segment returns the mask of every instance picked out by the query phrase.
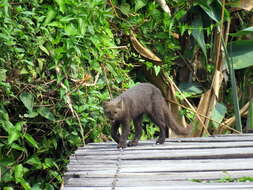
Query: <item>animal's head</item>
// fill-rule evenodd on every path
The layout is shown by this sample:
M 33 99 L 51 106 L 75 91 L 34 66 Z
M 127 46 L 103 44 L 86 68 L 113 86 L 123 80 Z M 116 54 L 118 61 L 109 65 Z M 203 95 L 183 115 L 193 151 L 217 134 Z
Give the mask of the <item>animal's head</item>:
M 107 101 L 103 103 L 103 107 L 105 115 L 109 118 L 109 119 L 113 124 L 116 121 L 121 120 L 123 116 L 123 110 L 124 104 L 122 99 L 118 101 L 113 100 L 115 101 Z

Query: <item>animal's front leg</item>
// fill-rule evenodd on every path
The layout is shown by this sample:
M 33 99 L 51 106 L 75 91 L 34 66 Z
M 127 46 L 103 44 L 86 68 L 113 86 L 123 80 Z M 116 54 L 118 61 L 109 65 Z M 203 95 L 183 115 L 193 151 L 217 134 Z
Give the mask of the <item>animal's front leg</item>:
M 130 128 L 129 121 L 124 121 L 122 124 L 122 133 L 120 137 L 120 142 L 119 140 L 118 148 L 126 148 L 127 145 L 126 141 L 127 143 L 128 136 L 130 132 Z
M 117 142 L 118 145 L 120 141 L 120 136 L 118 131 L 120 124 L 118 123 L 113 123 L 111 129 L 111 135 L 114 141 Z
M 134 120 L 135 134 L 135 136 L 133 140 L 128 143 L 128 146 L 135 146 L 137 145 L 142 133 L 142 123 L 143 115 L 141 115 Z

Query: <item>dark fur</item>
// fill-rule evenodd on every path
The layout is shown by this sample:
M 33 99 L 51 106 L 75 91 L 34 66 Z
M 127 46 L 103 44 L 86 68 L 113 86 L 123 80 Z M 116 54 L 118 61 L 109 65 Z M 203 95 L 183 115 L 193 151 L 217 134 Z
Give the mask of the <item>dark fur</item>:
M 150 119 L 160 128 L 160 133 L 158 139 L 156 143 L 163 144 L 165 140 L 165 132 L 166 127 L 170 127 L 176 134 L 187 135 L 189 132 L 189 128 L 182 127 L 177 124 L 168 108 L 167 104 L 164 99 L 159 89 L 153 85 L 148 83 L 142 83 L 138 85 L 127 90 L 117 97 L 108 102 L 105 102 L 103 106 L 105 113 L 110 120 L 112 125 L 111 132 L 112 137 L 118 144 L 118 148 L 125 148 L 127 144 L 126 143 L 130 130 L 130 123 L 132 119 L 134 124 L 135 130 L 135 136 L 133 140 L 128 143 L 128 146 L 133 146 L 137 145 L 142 133 L 142 123 L 143 115 L 147 114 Z M 122 134 L 120 137 L 118 130 L 121 123 L 122 127 Z

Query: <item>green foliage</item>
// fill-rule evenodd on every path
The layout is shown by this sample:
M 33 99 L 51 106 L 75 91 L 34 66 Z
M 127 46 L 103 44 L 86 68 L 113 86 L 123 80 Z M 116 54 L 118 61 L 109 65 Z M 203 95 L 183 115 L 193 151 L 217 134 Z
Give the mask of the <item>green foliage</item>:
M 211 116 L 212 120 L 212 125 L 215 126 L 213 127 L 217 129 L 219 127 L 219 123 L 221 123 L 221 122 L 224 118 L 227 111 L 227 108 L 221 103 L 216 103 L 215 107 L 212 112 Z
M 183 17 L 186 12 L 182 10 L 177 13 L 173 18 L 168 15 L 163 13 L 160 9 L 159 5 L 154 1 L 140 0 L 142 1 L 136 1 L 136 3 L 133 1 L 115 1 L 115 6 L 119 7 L 119 12 L 124 19 L 124 22 L 115 18 L 115 22 L 119 23 L 119 28 L 129 35 L 130 30 L 137 31 L 138 38 L 142 43 L 146 45 L 151 49 L 155 50 L 155 53 L 159 56 L 163 58 L 164 64 L 160 66 L 153 65 L 151 66 L 146 60 L 142 60 L 139 56 L 134 56 L 133 53 L 131 58 L 135 57 L 135 59 L 149 65 L 152 69 L 153 67 L 157 75 L 161 69 L 169 72 L 171 67 L 174 63 L 174 61 L 177 57 L 174 52 L 179 49 L 179 41 L 174 39 L 172 35 L 175 29 L 176 22 Z
M 229 175 L 228 175 L 226 176 L 225 176 L 222 178 L 215 180 L 207 180 L 195 179 L 191 179 L 192 182 L 203 183 L 227 183 L 242 182 L 251 182 L 253 181 L 253 177 L 247 176 L 242 177 L 238 178 L 234 178 Z
M 118 50 L 111 48 L 115 46 L 114 39 L 108 20 L 112 17 L 111 10 L 106 7 L 106 2 L 102 0 L 94 0 L 84 1 L 80 0 L 30 1 L 0 1 L 0 87 L 0 147 L 1 189 L 58 189 L 62 181 L 62 175 L 68 162 L 68 158 L 77 147 L 81 145 L 83 141 L 99 141 L 102 134 L 108 134 L 109 128 L 107 130 L 100 103 L 109 97 L 106 82 L 106 76 L 109 81 L 116 80 L 113 84 L 109 82 L 109 86 L 123 86 L 128 87 L 129 78 L 125 77 L 125 70 L 120 68 L 122 60 Z M 108 73 L 105 77 L 104 72 Z
M 253 44 L 252 46 L 253 40 L 238 40 L 234 42 L 233 42 L 230 44 L 229 45 L 228 50 L 233 60 L 233 67 L 235 70 L 250 67 L 253 65 L 252 61 L 253 57 Z
M 247 118 L 247 126 L 246 124 L 247 130 L 252 129 L 253 129 L 253 99 L 250 100 L 250 101 Z
M 212 76 L 215 66 L 213 62 L 213 53 L 216 47 L 213 38 L 215 29 L 219 32 L 221 21 L 221 3 L 217 0 L 201 1 L 173 0 L 167 2 L 173 14 L 170 16 L 163 12 L 157 1 L 140 0 L 136 1 L 116 0 L 109 1 L 99 0 L 21 0 L 12 1 L 4 0 L 0 2 L 0 129 L 0 159 L 1 179 L 0 188 L 5 190 L 18 189 L 58 189 L 62 181 L 62 175 L 68 162 L 68 158 L 78 146 L 84 142 L 97 141 L 108 139 L 109 130 L 108 125 L 103 116 L 103 111 L 100 105 L 105 100 L 124 89 L 131 87 L 135 83 L 131 80 L 145 81 L 143 74 L 135 73 L 134 63 L 141 63 L 149 69 L 153 69 L 156 76 L 161 72 L 172 73 L 180 57 L 192 67 L 199 64 L 209 74 L 208 79 Z M 234 29 L 232 36 L 234 40 L 227 49 L 234 61 L 234 67 L 237 69 L 248 68 L 248 76 L 252 75 L 250 62 L 252 46 L 249 41 L 243 41 L 239 38 L 252 33 L 252 29 L 242 22 L 243 27 Z M 163 64 L 157 65 L 143 58 L 131 49 L 128 36 L 131 30 L 135 33 L 139 41 L 163 60 Z M 185 96 L 197 98 L 202 94 L 202 86 L 191 83 L 178 85 L 183 89 Z M 155 136 L 158 128 L 150 125 L 149 120 L 145 120 L 146 130 L 141 139 L 151 138 Z M 217 106 L 213 115 L 219 122 L 223 119 L 226 111 L 225 106 Z M 225 8 L 225 21 L 232 17 Z M 123 51 L 116 45 L 129 47 Z M 244 80 L 244 89 L 247 89 L 248 81 Z M 185 114 L 192 118 L 189 112 L 182 110 Z

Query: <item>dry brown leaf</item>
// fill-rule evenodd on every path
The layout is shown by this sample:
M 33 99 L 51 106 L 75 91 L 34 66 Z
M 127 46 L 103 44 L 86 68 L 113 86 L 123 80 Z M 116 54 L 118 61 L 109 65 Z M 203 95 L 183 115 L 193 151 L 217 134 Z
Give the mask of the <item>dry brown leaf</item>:
M 250 11 L 253 7 L 253 1 L 251 0 L 240 0 L 239 3 L 240 1 L 240 6 L 239 7 L 245 10 Z
M 174 119 L 178 122 L 177 123 L 184 127 L 187 127 L 186 120 L 185 122 L 185 117 L 183 117 L 178 114 L 180 109 L 182 108 L 179 106 L 178 105 L 180 104 L 169 104 L 169 109 L 170 109 Z M 176 94 L 176 90 L 171 81 L 169 79 L 168 96 L 167 98 L 173 101 L 174 102 L 178 103 L 177 101 Z M 170 134 L 169 137 L 179 137 L 181 136 L 176 134 L 171 130 L 169 130 Z
M 160 5 L 165 12 L 170 16 L 171 16 L 171 12 L 170 9 L 166 3 L 166 1 L 164 0 L 156 0 Z
M 223 81 L 223 76 L 222 72 L 221 72 L 218 70 L 216 70 L 214 75 L 212 87 L 215 95 L 218 100 L 219 94 L 219 90 L 221 86 L 221 82 Z
M 172 36 L 176 39 L 177 39 L 181 38 L 178 36 L 180 35 L 174 32 L 173 34 L 172 32 Z
M 208 113 L 210 102 L 211 90 L 206 91 L 201 97 L 198 108 L 197 107 L 196 114 L 196 118 L 199 113 L 200 113 L 198 120 L 199 120 L 198 122 L 202 121 L 203 125 L 200 125 L 200 127 L 194 130 L 193 136 L 201 136 L 204 134 L 202 133 L 207 133 L 207 129 L 205 132 L 205 128 L 207 128 L 207 122 L 209 122 L 209 121 L 206 117 L 200 116 L 203 115 L 208 117 Z M 193 121 L 192 126 L 195 122 L 197 121 Z
M 242 9 L 249 11 L 253 8 L 253 0 L 240 0 L 234 3 L 231 3 L 235 10 Z
M 153 53 L 153 52 L 149 50 L 149 49 L 145 47 L 139 42 L 135 36 L 136 35 L 132 32 L 131 31 L 130 39 L 135 50 L 142 56 L 150 60 L 157 62 L 162 62 L 162 60 L 154 54 Z
M 199 121 L 201 128 L 202 126 L 201 131 L 204 131 L 205 133 L 205 134 L 209 135 L 207 128 L 204 123 L 202 119 L 200 118 L 200 114 L 198 113 L 201 113 L 197 111 L 191 104 L 187 99 L 185 96 L 184 98 L 184 96 L 180 90 L 176 85 L 171 78 L 168 78 L 168 80 L 171 86 L 182 95 L 184 100 L 192 111 L 196 114 L 196 120 Z M 196 132 L 200 130 L 195 131 L 197 130 L 195 129 L 194 128 L 191 134 L 189 135 L 194 136 L 201 134 L 201 133 Z M 189 126 L 193 126 L 192 124 Z
M 235 116 L 233 116 L 227 119 L 220 125 L 220 129 L 219 129 L 222 133 L 223 131 L 223 126 L 232 126 L 235 122 L 236 118 L 235 120 Z M 247 115 L 249 106 L 249 102 L 248 102 L 243 106 L 244 107 L 240 109 L 240 115 L 245 116 L 243 115 Z

